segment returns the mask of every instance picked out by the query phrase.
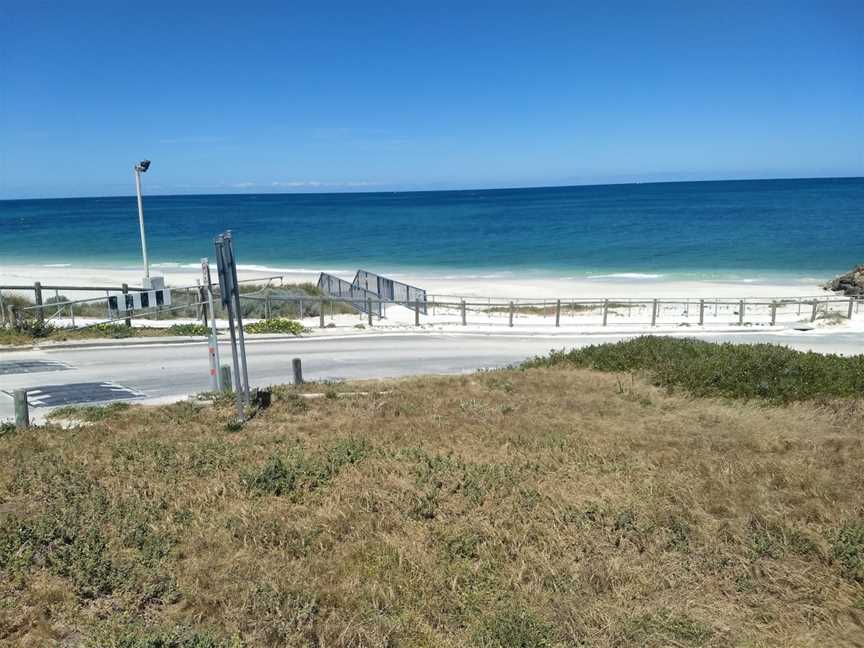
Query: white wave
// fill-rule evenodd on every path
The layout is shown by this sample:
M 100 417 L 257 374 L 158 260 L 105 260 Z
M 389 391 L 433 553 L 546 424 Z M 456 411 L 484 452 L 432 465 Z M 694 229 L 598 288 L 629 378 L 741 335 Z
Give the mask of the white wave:
M 624 272 L 626 273 L 616 273 L 593 275 L 588 275 L 586 279 L 625 279 L 648 280 L 659 279 L 663 277 L 663 274 L 640 273 Z
M 73 266 L 71 265 L 73 264 L 63 263 L 57 263 L 55 264 L 44 264 L 43 267 L 50 268 L 65 268 Z

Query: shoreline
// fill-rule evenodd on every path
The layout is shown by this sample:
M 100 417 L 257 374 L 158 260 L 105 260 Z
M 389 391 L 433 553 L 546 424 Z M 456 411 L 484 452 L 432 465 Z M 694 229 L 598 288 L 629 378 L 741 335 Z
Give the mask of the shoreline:
M 561 298 L 632 298 L 647 297 L 670 298 L 693 298 L 808 297 L 829 295 L 820 285 L 832 278 L 796 277 L 783 280 L 782 275 L 745 278 L 693 278 L 685 274 L 631 272 L 561 276 L 530 271 L 523 272 L 470 270 L 464 271 L 440 269 L 440 274 L 421 270 L 404 269 L 382 274 L 426 290 L 428 294 L 467 297 L 556 299 Z M 0 265 L 0 285 L 28 285 L 38 281 L 45 285 L 66 285 L 73 286 L 127 284 L 140 287 L 143 273 L 139 267 L 127 266 L 119 268 L 65 264 L 23 265 Z M 261 280 L 281 274 L 284 283 L 316 283 L 320 272 L 327 272 L 351 281 L 356 270 L 332 268 L 280 268 L 251 264 L 238 264 L 238 275 L 241 280 Z M 167 284 L 175 287 L 194 286 L 201 276 L 198 264 L 153 264 L 150 274 L 164 277 Z M 215 266 L 211 266 L 211 272 L 215 278 Z

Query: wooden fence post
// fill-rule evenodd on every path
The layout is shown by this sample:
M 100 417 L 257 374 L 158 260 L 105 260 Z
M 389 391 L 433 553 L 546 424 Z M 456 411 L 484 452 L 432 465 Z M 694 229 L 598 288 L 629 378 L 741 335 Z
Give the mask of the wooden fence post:
M 462 299 L 461 302 L 461 318 L 462 324 L 464 327 L 467 323 L 466 312 L 466 304 L 464 299 Z
M 853 309 L 854 303 L 854 299 L 850 298 L 849 301 L 847 315 L 847 319 L 852 319 Z
M 510 300 L 509 311 L 509 327 L 513 327 L 514 311 L 514 302 Z
M 705 304 L 704 299 L 700 299 L 699 302 L 699 325 L 702 326 L 704 325 L 704 318 Z
M 814 299 L 812 303 L 812 309 L 810 321 L 814 322 L 816 318 L 818 310 L 818 300 Z
M 324 300 L 322 296 L 319 303 L 319 328 L 325 328 Z
M 13 394 L 14 400 L 15 424 L 17 428 L 26 428 L 30 426 L 29 408 L 29 404 L 27 400 L 27 389 L 16 389 Z
M 658 308 L 658 300 L 654 298 L 652 305 L 652 316 L 651 325 L 652 327 L 656 325 L 657 314 Z
M 739 325 L 743 325 L 744 323 L 745 311 L 745 302 L 743 299 L 739 301 Z
M 609 300 L 604 298 L 602 313 L 602 326 L 607 326 L 608 314 L 608 310 Z
M 34 300 L 37 307 L 36 312 L 37 319 L 40 323 L 44 321 L 44 312 L 42 308 L 43 301 L 42 296 L 42 292 L 41 283 L 37 281 L 38 282 L 34 282 Z
M 129 284 L 123 283 L 121 287 L 121 291 L 124 296 L 128 294 L 129 290 L 127 285 Z M 130 316 L 125 319 L 125 326 L 130 327 L 132 325 Z M 125 308 L 125 302 L 124 305 Z M 125 301 L 125 296 L 124 299 Z
M 0 290 L 0 323 L 5 325 L 7 322 L 7 313 L 2 293 L 2 290 Z
M 556 301 L 555 322 L 555 326 L 560 328 L 561 301 L 560 298 Z
M 223 393 L 230 393 L 233 391 L 232 382 L 232 371 L 230 365 L 221 365 L 220 369 L 220 373 L 221 389 Z
M 414 316 L 415 322 L 415 326 L 420 326 L 420 302 L 418 299 L 416 302 L 415 300 Z
M 771 306 L 770 304 L 771 318 L 771 326 L 775 326 L 776 322 L 777 305 L 776 301 L 772 301 Z
M 367 297 L 367 304 L 368 324 L 370 327 L 373 326 L 372 303 L 371 297 Z

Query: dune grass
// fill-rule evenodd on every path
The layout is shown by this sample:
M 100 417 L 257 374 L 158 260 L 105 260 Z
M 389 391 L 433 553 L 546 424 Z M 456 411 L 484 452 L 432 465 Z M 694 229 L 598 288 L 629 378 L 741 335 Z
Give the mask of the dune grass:
M 643 336 L 613 344 L 594 345 L 569 351 L 557 351 L 524 363 L 523 367 L 573 366 L 618 373 L 638 372 L 658 386 L 683 389 L 698 396 L 765 399 L 779 403 L 821 398 L 854 397 L 864 395 L 864 354 L 850 357 L 797 351 L 782 346 L 767 344 L 748 345 L 728 343 L 718 344 L 698 340 L 653 336 Z
M 602 373 L 563 363 L 556 366 L 381 383 L 328 385 L 327 392 L 366 391 L 358 397 L 306 399 L 301 393 L 324 389 L 316 385 L 277 388 L 272 406 L 241 428 L 230 425 L 230 399 L 205 407 L 188 402 L 154 408 L 115 406 L 110 416 L 78 412 L 91 423 L 67 430 L 51 427 L 0 434 L 0 644 L 11 646 L 223 647 L 332 646 L 556 647 L 573 646 L 781 647 L 858 645 L 864 631 L 864 403 L 852 399 L 794 403 L 781 407 L 754 400 L 733 402 L 672 393 L 631 374 Z

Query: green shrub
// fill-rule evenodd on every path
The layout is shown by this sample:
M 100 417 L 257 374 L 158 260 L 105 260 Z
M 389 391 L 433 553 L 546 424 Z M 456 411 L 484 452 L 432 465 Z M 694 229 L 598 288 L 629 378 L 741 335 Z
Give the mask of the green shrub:
M 840 565 L 843 575 L 848 579 L 864 583 L 864 520 L 854 523 L 849 523 L 843 526 L 839 531 L 832 548 L 832 558 Z
M 248 333 L 275 333 L 290 334 L 298 336 L 310 331 L 299 322 L 282 318 L 273 318 L 245 325 L 243 330 Z
M 171 335 L 186 336 L 209 336 L 211 332 L 211 328 L 198 323 L 187 323 L 185 324 L 172 324 L 167 330 Z
M 473 644 L 479 648 L 541 648 L 552 645 L 552 629 L 526 609 L 517 608 L 503 610 L 499 613 L 485 620 L 475 632 Z
M 708 396 L 751 399 L 765 399 L 775 403 L 785 403 L 817 398 L 858 397 L 864 392 L 864 355 L 848 357 L 796 351 L 782 346 L 767 344 L 748 345 L 727 343 L 719 344 L 690 339 L 679 339 L 655 336 L 645 336 L 613 344 L 594 345 L 569 351 L 553 351 L 549 356 L 539 357 L 522 364 L 522 368 L 570 365 L 610 372 L 645 372 L 654 384 L 669 388 L 680 387 L 698 396 Z
M 294 493 L 314 491 L 330 482 L 344 466 L 358 462 L 368 454 L 370 448 L 366 440 L 349 438 L 338 442 L 318 457 L 307 457 L 300 447 L 284 458 L 276 455 L 272 456 L 261 470 L 244 476 L 243 481 L 250 492 L 280 496 Z
M 45 338 L 50 336 L 57 328 L 49 322 L 45 321 L 40 321 L 36 319 L 24 319 L 18 328 L 19 332 L 30 336 L 34 338 Z
M 96 333 L 103 337 L 107 337 L 116 339 L 132 337 L 134 334 L 134 329 L 123 324 L 111 322 L 105 322 L 89 327 L 91 331 Z
M 73 419 L 91 422 L 95 422 L 109 418 L 120 412 L 127 410 L 131 407 L 130 403 L 122 401 L 118 401 L 105 405 L 78 406 L 70 405 L 56 408 L 47 414 L 47 418 L 52 419 Z

